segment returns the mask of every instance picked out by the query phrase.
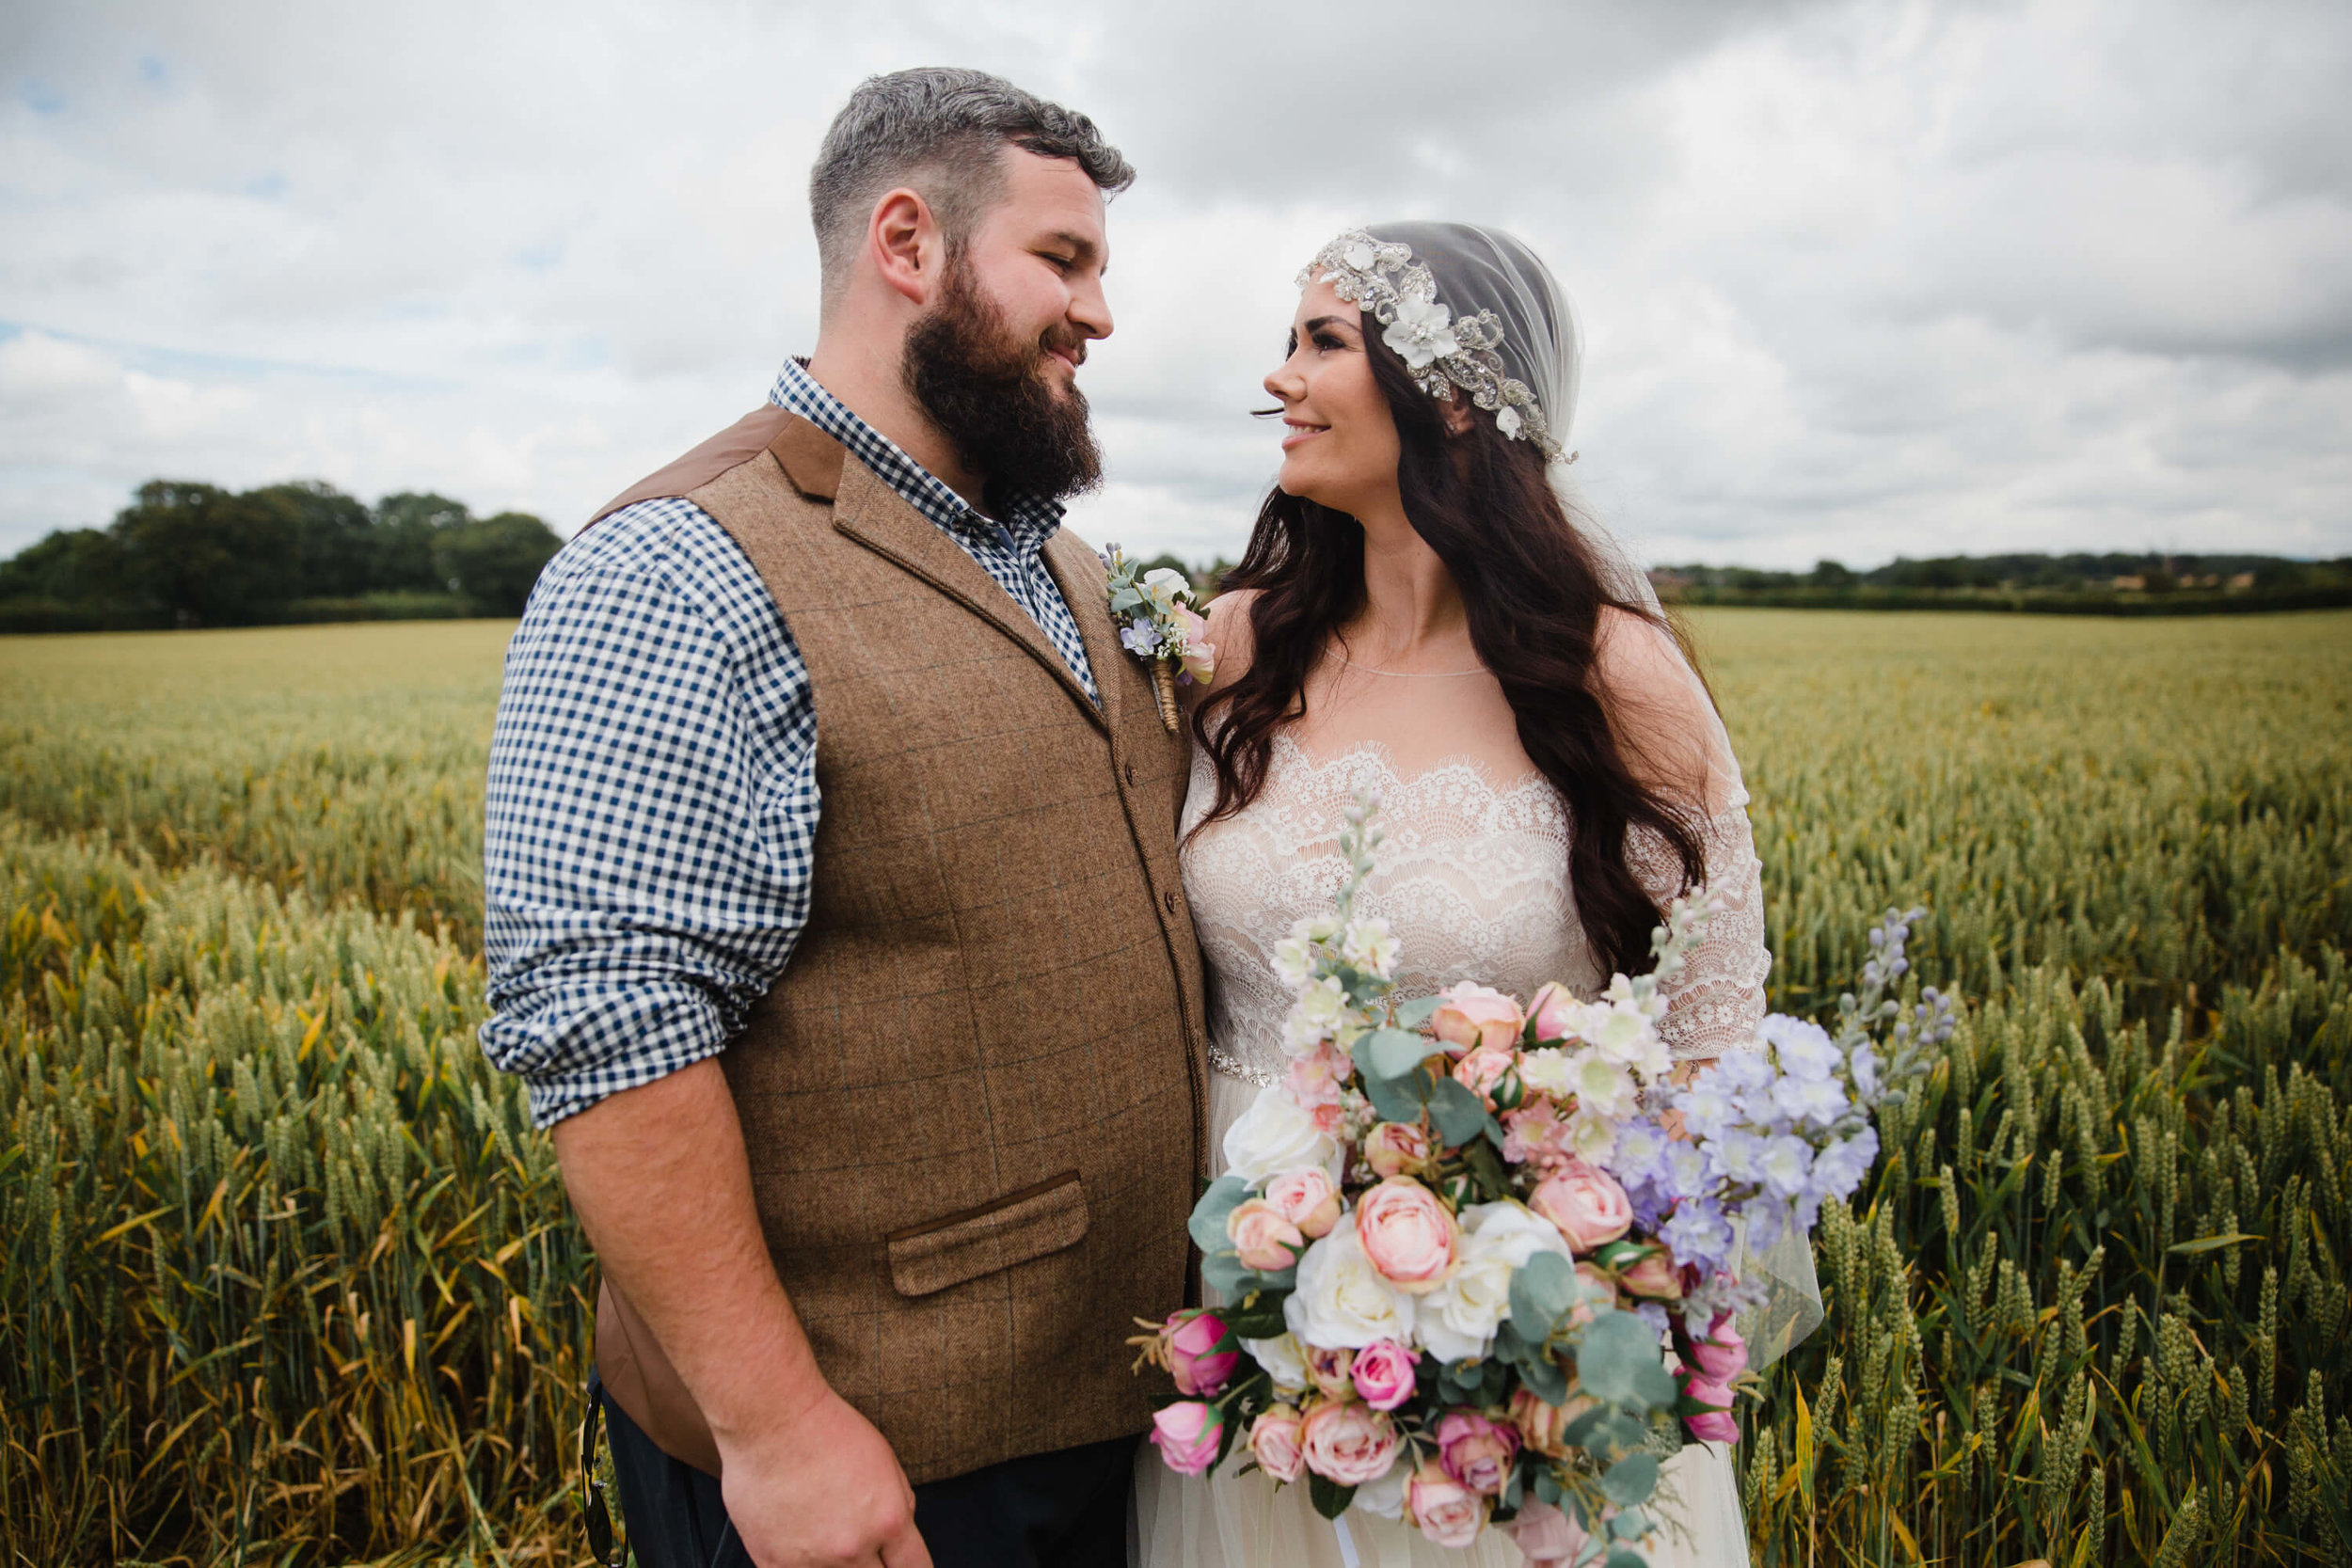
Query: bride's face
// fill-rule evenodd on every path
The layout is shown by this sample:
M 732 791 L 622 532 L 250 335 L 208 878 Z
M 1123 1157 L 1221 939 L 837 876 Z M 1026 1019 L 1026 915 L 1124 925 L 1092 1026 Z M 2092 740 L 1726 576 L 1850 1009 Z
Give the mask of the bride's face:
M 1306 289 L 1294 320 L 1287 358 L 1263 383 L 1283 406 L 1282 465 L 1276 483 L 1284 492 L 1359 517 L 1371 504 L 1396 495 L 1400 443 L 1394 420 L 1366 355 L 1363 315 L 1354 304 L 1340 299 L 1327 282 Z

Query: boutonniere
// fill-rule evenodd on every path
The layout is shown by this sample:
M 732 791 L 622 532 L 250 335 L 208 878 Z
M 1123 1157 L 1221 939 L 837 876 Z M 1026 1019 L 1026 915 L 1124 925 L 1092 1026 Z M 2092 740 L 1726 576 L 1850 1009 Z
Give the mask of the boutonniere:
M 1120 626 L 1121 646 L 1151 667 L 1160 716 L 1169 734 L 1179 733 L 1178 687 L 1197 682 L 1205 685 L 1213 679 L 1216 650 L 1206 639 L 1207 622 L 1197 610 L 1197 594 L 1184 573 L 1166 567 L 1141 573 L 1115 544 L 1100 553 L 1106 570 L 1109 609 Z

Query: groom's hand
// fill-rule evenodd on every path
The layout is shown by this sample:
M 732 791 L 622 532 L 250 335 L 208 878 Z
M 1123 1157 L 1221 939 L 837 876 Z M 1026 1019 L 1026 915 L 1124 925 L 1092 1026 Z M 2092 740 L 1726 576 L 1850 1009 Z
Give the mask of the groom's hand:
M 754 1560 L 763 1568 L 929 1568 L 932 1561 L 914 1524 L 914 1494 L 888 1443 L 864 1417 L 828 1386 L 800 1417 L 738 1445 L 720 1435 L 725 1511 Z

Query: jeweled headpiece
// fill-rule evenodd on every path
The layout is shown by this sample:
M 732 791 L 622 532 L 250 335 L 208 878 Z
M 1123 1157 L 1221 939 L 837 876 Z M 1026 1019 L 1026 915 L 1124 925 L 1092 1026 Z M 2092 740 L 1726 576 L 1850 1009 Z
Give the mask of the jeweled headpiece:
M 1325 246 L 1296 278 L 1301 288 L 1327 281 L 1341 299 L 1353 303 L 1385 327 L 1381 340 L 1404 359 L 1417 385 L 1434 398 L 1449 401 L 1455 387 L 1467 393 L 1476 407 L 1494 412 L 1497 426 L 1506 437 L 1532 441 L 1550 463 L 1574 461 L 1552 433 L 1542 405 L 1527 383 L 1510 375 L 1499 352 L 1505 334 L 1502 321 L 1491 309 L 1459 316 L 1437 299 L 1436 278 L 1405 244 L 1380 241 L 1363 229 L 1345 231 Z

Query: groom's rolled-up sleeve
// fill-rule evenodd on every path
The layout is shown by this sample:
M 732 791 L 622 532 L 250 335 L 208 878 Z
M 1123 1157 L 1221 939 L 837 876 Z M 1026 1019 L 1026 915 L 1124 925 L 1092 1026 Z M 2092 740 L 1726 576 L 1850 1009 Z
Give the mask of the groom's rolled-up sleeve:
M 549 564 L 509 646 L 488 767 L 485 847 L 485 948 L 492 1015 L 480 1035 L 491 1062 L 526 1079 L 533 1118 L 541 1127 L 721 1052 L 785 965 L 806 918 L 818 801 L 814 714 L 805 668 L 775 607 L 739 549 L 709 515 L 683 499 L 643 502 L 610 515 Z

